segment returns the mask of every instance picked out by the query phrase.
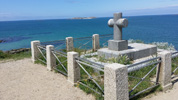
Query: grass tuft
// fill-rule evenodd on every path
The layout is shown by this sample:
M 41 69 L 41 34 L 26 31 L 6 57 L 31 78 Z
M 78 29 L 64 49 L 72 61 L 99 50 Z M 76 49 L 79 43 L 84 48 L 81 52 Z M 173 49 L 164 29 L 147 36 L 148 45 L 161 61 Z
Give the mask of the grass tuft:
M 30 58 L 31 56 L 31 51 L 27 51 L 21 52 L 14 54 L 6 53 L 2 51 L 0 51 L 0 60 L 10 60 L 8 59 L 18 60 L 26 58 Z

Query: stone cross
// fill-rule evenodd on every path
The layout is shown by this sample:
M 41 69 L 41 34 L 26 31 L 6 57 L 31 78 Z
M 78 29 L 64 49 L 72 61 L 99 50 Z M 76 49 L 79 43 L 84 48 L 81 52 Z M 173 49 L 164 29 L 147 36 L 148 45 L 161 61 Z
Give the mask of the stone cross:
M 128 25 L 128 20 L 124 18 L 122 18 L 122 13 L 114 13 L 114 19 L 110 19 L 108 22 L 108 24 L 110 27 L 114 27 L 114 40 L 122 40 L 122 29 L 123 27 L 127 27 Z

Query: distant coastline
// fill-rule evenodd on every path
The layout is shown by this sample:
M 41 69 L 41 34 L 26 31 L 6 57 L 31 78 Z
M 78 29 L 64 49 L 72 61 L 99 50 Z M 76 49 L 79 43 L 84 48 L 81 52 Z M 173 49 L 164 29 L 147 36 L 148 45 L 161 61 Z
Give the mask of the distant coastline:
M 95 19 L 97 17 L 73 17 L 75 18 L 70 18 L 73 19 Z

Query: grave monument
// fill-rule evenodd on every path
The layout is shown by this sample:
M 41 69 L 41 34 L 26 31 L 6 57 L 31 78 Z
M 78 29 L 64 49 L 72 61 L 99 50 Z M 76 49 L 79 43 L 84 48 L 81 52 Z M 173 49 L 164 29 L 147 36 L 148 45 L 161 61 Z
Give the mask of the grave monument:
M 108 43 L 108 48 L 102 48 L 98 50 L 98 55 L 101 56 L 105 57 L 106 59 L 114 57 L 118 57 L 120 55 L 126 55 L 131 59 L 133 60 L 145 57 L 156 54 L 157 52 L 157 47 L 154 45 L 144 44 L 140 43 L 136 43 L 128 44 L 128 41 L 126 40 L 122 40 L 122 28 L 127 27 L 128 25 L 128 20 L 126 18 L 122 18 L 122 13 L 114 13 L 114 18 L 109 20 L 108 23 L 109 26 L 114 28 L 113 34 L 113 40 L 109 40 Z

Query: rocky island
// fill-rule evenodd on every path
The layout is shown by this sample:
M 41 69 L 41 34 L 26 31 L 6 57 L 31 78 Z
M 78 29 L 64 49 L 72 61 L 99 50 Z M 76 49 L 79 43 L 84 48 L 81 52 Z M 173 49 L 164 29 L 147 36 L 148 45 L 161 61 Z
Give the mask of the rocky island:
M 95 19 L 97 17 L 73 17 L 75 18 L 70 18 L 73 19 Z

